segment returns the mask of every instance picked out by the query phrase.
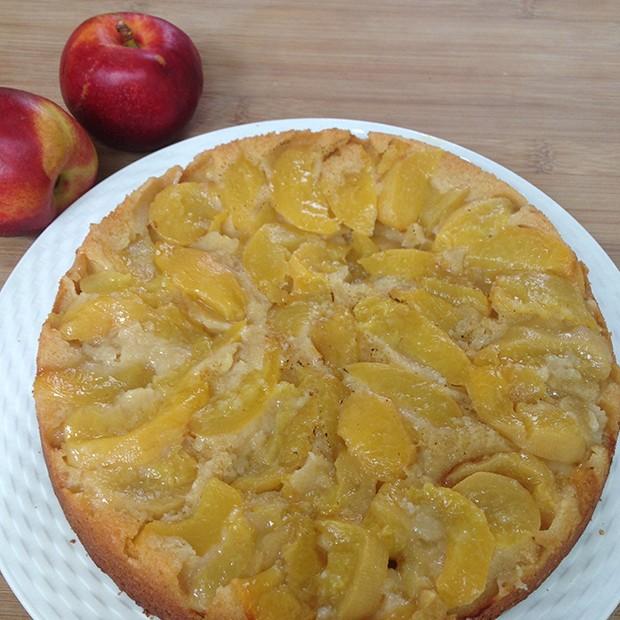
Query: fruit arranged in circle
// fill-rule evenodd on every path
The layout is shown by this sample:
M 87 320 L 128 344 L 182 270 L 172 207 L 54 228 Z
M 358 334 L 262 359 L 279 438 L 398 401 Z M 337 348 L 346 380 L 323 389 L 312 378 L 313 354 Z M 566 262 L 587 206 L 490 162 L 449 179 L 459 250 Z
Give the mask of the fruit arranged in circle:
M 54 486 L 68 517 L 94 558 L 143 606 L 164 618 L 343 619 L 491 618 L 528 593 L 566 553 L 588 520 L 605 479 L 620 415 L 620 377 L 606 331 L 580 264 L 543 216 L 508 186 L 465 162 L 430 146 L 375 133 L 363 141 L 343 131 L 262 136 L 217 148 L 145 185 L 91 232 L 62 286 L 41 338 L 35 394 L 43 444 Z

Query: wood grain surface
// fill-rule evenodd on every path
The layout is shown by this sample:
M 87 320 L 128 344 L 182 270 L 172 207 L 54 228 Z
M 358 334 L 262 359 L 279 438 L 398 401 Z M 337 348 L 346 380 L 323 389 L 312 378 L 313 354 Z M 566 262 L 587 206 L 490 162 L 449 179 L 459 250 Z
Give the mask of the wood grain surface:
M 206 82 L 201 103 L 184 137 L 240 123 L 286 117 L 340 117 L 388 122 L 436 135 L 475 150 L 514 170 L 555 199 L 587 228 L 616 263 L 620 264 L 620 175 L 617 170 L 620 147 L 620 4 L 617 0 L 400 0 L 262 1 L 136 0 L 100 2 L 89 0 L 0 0 L 0 84 L 35 92 L 62 104 L 57 76 L 60 52 L 71 31 L 84 19 L 103 10 L 134 10 L 158 15 L 176 23 L 192 37 L 202 56 Z M 32 241 L 32 237 L 0 238 L 0 286 Z M 99 146 L 101 179 L 140 157 Z M 0 620 L 16 620 L 28 617 L 0 577 Z

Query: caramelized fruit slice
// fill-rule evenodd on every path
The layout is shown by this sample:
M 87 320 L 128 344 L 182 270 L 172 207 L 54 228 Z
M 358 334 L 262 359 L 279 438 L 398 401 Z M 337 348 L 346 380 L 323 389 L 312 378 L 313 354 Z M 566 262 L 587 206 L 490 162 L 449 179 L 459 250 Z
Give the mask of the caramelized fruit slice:
M 279 223 L 272 223 L 266 224 L 262 227 L 266 232 L 273 243 L 279 244 L 291 252 L 295 251 L 303 243 L 309 241 L 318 241 L 318 236 L 307 233 L 285 223 L 281 222 Z
M 162 238 L 170 242 L 182 245 L 189 245 L 208 232 L 211 221 L 219 212 L 213 195 L 204 184 L 192 182 L 186 182 L 167 186 L 156 195 L 149 209 L 149 223 Z
M 508 220 L 514 209 L 511 202 L 505 198 L 492 198 L 467 204 L 452 213 L 445 221 L 437 233 L 433 246 L 434 251 L 441 251 L 457 247 L 469 247 L 483 240 L 491 238 L 508 225 Z
M 312 449 L 333 459 L 337 437 L 337 426 L 341 403 L 346 395 L 346 391 L 340 381 L 332 375 L 312 368 L 299 369 L 297 377 L 290 377 L 298 386 L 287 385 L 283 390 L 280 405 L 276 414 L 276 429 L 264 454 L 270 462 L 277 462 L 288 467 L 299 467 L 306 459 L 308 452 Z
M 522 445 L 525 435 L 525 429 L 522 421 L 515 411 L 510 396 L 510 386 L 506 379 L 498 369 L 490 366 L 472 367 L 467 385 L 467 390 L 473 406 L 479 418 L 484 422 L 506 437 L 512 440 L 518 445 Z
M 365 514 L 376 492 L 377 480 L 368 474 L 358 458 L 351 455 L 347 450 L 342 450 L 335 461 L 336 477 L 336 483 L 328 489 L 321 503 L 320 510 L 321 514 L 336 516 L 350 520 L 356 520 Z
M 251 574 L 253 566 L 255 549 L 255 532 L 247 518 L 237 510 L 233 510 L 224 522 L 219 541 L 208 550 L 200 567 L 191 574 L 183 579 L 195 602 L 202 608 L 207 608 L 217 589 L 230 583 L 233 579 Z
M 344 307 L 336 307 L 332 315 L 316 322 L 312 327 L 310 332 L 312 341 L 324 360 L 335 368 L 339 368 L 353 362 L 358 359 L 358 350 L 355 329 L 355 320 L 350 311 Z
M 232 511 L 242 503 L 242 496 L 237 490 L 216 478 L 211 478 L 204 487 L 199 503 L 194 512 L 182 520 L 170 521 L 153 521 L 144 526 L 136 542 L 139 543 L 147 537 L 154 535 L 162 537 L 177 537 L 181 538 L 190 544 L 197 555 L 202 555 L 215 544 L 220 541 L 222 530 L 225 522 Z
M 145 327 L 154 334 L 160 337 L 178 344 L 184 344 L 195 345 L 206 338 L 206 334 L 202 327 L 197 325 L 190 319 L 178 305 L 170 303 L 158 306 L 155 310 L 151 311 L 148 321 Z
M 283 573 L 278 566 L 272 566 L 267 569 L 260 572 L 250 578 L 233 581 L 231 585 L 232 588 L 243 603 L 245 613 L 247 617 L 256 618 L 257 612 L 258 602 L 262 595 L 272 590 L 282 584 L 284 577 Z
M 442 569 L 436 581 L 437 592 L 451 610 L 469 604 L 484 592 L 490 564 L 495 548 L 494 538 L 489 528 L 484 512 L 472 502 L 459 493 L 452 490 L 427 484 L 421 489 L 410 489 L 409 495 L 414 504 L 430 505 L 439 516 L 445 527 L 446 535 L 446 553 Z
M 295 148 L 289 148 L 281 153 L 274 164 L 272 179 L 274 208 L 286 221 L 301 230 L 326 235 L 335 234 L 339 228 L 338 222 L 330 216 L 329 210 L 321 193 L 317 183 L 315 170 L 320 157 L 319 153 L 309 149 Z
M 553 474 L 546 464 L 534 456 L 521 453 L 511 452 L 513 453 L 499 453 L 475 462 L 464 463 L 456 467 L 444 480 L 450 487 L 476 472 L 489 472 L 513 478 L 531 493 L 541 513 L 543 527 L 548 527 L 553 519 L 558 503 L 558 495 Z
M 97 480 L 97 486 L 104 500 L 111 503 L 121 501 L 124 508 L 128 502 L 137 504 L 140 510 L 146 511 L 149 516 L 157 518 L 167 512 L 175 511 L 181 508 L 196 476 L 198 466 L 195 460 L 181 448 L 161 459 L 139 467 L 126 468 L 122 465 L 95 470 L 91 475 Z M 121 493 L 120 501 L 115 495 Z
M 293 256 L 313 272 L 327 274 L 337 272 L 345 266 L 344 260 L 348 250 L 347 246 L 326 242 L 322 240 L 311 240 L 303 243 L 294 251 Z
M 144 387 L 152 380 L 154 371 L 149 367 L 145 366 L 142 362 L 138 361 L 137 362 L 124 364 L 118 367 L 113 369 L 109 376 L 113 376 L 123 383 L 127 391 L 138 387 Z
M 292 283 L 291 299 L 326 300 L 329 298 L 331 289 L 328 279 L 324 273 L 313 271 L 311 267 L 306 264 L 296 256 L 290 258 L 289 267 L 289 273 Z
M 270 349 L 265 352 L 262 369 L 247 373 L 237 388 L 212 401 L 208 406 L 192 419 L 190 426 L 191 431 L 200 436 L 206 436 L 226 434 L 237 432 L 262 414 L 271 394 L 279 379 L 279 353 L 274 349 Z
M 248 240 L 243 252 L 243 263 L 245 270 L 249 273 L 257 287 L 272 303 L 281 303 L 287 298 L 287 288 L 288 264 L 291 254 L 287 248 L 272 239 L 269 226 L 263 226 Z
M 313 459 L 314 455 L 310 454 L 314 446 L 316 436 L 320 431 L 321 421 L 318 417 L 316 407 L 304 406 L 300 409 L 288 411 L 286 420 L 281 432 L 282 436 L 277 442 L 278 448 L 276 462 L 288 472 L 302 467 L 309 457 Z M 299 478 L 293 486 L 299 488 Z M 312 479 L 309 486 L 314 486 Z
M 206 252 L 196 249 L 175 247 L 168 253 L 159 252 L 155 257 L 155 263 L 159 269 L 170 277 L 176 286 L 189 296 L 196 299 L 217 315 L 227 321 L 239 321 L 245 318 L 245 296 L 234 274 L 229 270 L 217 262 Z
M 471 307 L 485 316 L 489 316 L 491 310 L 489 301 L 484 293 L 479 289 L 473 287 L 451 282 L 437 278 L 429 277 L 420 279 L 418 286 L 424 290 L 434 295 L 439 297 L 453 305 Z
M 364 166 L 360 170 L 343 175 L 340 183 L 333 187 L 323 184 L 324 191 L 329 205 L 336 218 L 352 230 L 358 233 L 369 236 L 373 234 L 377 212 L 377 196 L 373 172 L 370 161 L 366 161 Z
M 255 571 L 271 566 L 280 559 L 284 544 L 290 539 L 291 527 L 285 512 L 287 506 L 283 498 L 277 497 L 249 497 L 249 505 L 245 515 L 255 530 L 256 534 Z
M 481 419 L 520 447 L 539 457 L 566 463 L 575 463 L 581 461 L 585 455 L 586 445 L 583 426 L 569 413 L 549 403 L 542 401 L 535 403 L 517 403 L 516 410 L 510 398 L 510 387 L 506 379 L 499 370 L 491 367 L 472 367 L 467 389 L 476 412 Z
M 79 298 L 70 306 L 60 319 L 59 331 L 66 340 L 78 340 L 84 342 L 90 342 L 101 338 L 114 329 L 118 329 L 132 322 L 142 322 L 151 314 L 150 309 L 137 295 L 127 292 L 123 293 L 102 295 L 83 300 Z
M 331 289 L 327 275 L 345 268 L 344 258 L 347 252 L 346 247 L 333 244 L 329 244 L 322 241 L 313 240 L 301 244 L 293 253 L 289 262 L 289 271 L 292 281 L 292 297 L 324 297 L 329 295 Z
M 403 140 L 393 137 L 390 141 L 387 147 L 377 160 L 376 154 L 375 157 L 375 163 L 378 175 L 381 176 L 385 175 L 396 162 L 413 153 L 412 145 Z M 437 156 L 438 152 L 434 152 L 434 156 Z
M 547 330 L 523 326 L 513 326 L 508 329 L 501 338 L 480 351 L 474 359 L 476 364 L 493 363 L 497 364 L 498 360 L 509 361 L 526 365 L 530 364 L 541 366 L 545 364 L 547 356 L 556 356 L 564 358 L 584 376 L 599 381 L 608 377 L 611 370 L 612 356 L 608 341 L 600 334 L 584 327 L 576 328 L 570 331 L 559 333 Z
M 432 200 L 436 193 L 429 179 L 441 156 L 440 152 L 430 151 L 414 153 L 397 162 L 388 170 L 383 179 L 383 184 L 378 203 L 378 219 L 382 224 L 403 231 L 418 220 L 419 215 L 428 202 Z
M 516 407 L 517 413 L 525 425 L 525 439 L 521 442 L 522 447 L 535 455 L 547 459 L 567 463 L 577 463 L 583 460 L 586 454 L 586 430 L 580 422 L 568 412 L 561 409 L 557 406 L 544 402 L 536 403 L 518 403 Z
M 265 443 L 252 453 L 249 459 L 249 466 L 243 476 L 238 476 L 232 484 L 241 490 L 259 493 L 281 489 L 291 470 L 303 464 L 312 445 L 312 436 L 308 442 L 307 432 L 309 423 L 308 417 L 299 408 L 305 402 L 302 390 L 286 381 L 276 384 L 269 399 L 270 420 L 274 421 Z M 287 428 L 290 423 L 292 428 Z
M 380 339 L 400 353 L 429 366 L 445 376 L 449 383 L 460 385 L 465 384 L 470 363 L 466 355 L 449 337 L 446 333 L 435 325 L 416 309 L 390 299 L 384 299 L 369 297 L 358 303 L 354 309 L 354 314 L 359 323 L 360 329 Z
M 541 519 L 539 509 L 529 492 L 514 479 L 499 474 L 487 472 L 479 472 L 471 474 L 452 488 L 466 497 L 484 511 L 490 530 L 495 537 L 498 547 L 509 547 L 531 538 L 540 528 Z
M 244 157 L 240 157 L 237 161 L 227 168 L 223 175 L 221 184 L 218 190 L 224 209 L 230 212 L 233 224 L 243 237 L 247 237 L 253 234 L 263 224 L 274 219 L 274 215 L 270 207 L 265 203 L 261 201 L 261 193 L 266 184 L 266 178 L 262 171 Z
M 378 247 L 371 237 L 355 232 L 353 232 L 351 236 L 350 254 L 349 258 L 356 261 L 379 251 Z
M 337 439 L 337 425 L 342 403 L 347 393 L 340 380 L 330 374 L 310 369 L 304 369 L 298 386 L 310 397 L 304 407 L 312 410 L 316 418 L 320 423 L 316 435 L 324 453 L 332 455 Z
M 350 395 L 343 404 L 338 424 L 338 433 L 344 440 L 351 453 L 356 457 L 370 473 L 380 480 L 389 480 L 402 476 L 406 467 L 415 456 L 415 447 L 402 420 L 398 411 L 391 402 L 373 395 L 357 392 Z
M 372 501 L 363 522 L 365 527 L 374 532 L 383 542 L 387 547 L 390 557 L 398 556 L 411 546 L 411 542 L 415 527 L 415 518 L 408 506 L 405 492 L 400 482 L 383 484 Z
M 382 586 L 386 577 L 387 571 L 388 556 L 385 548 L 374 535 L 357 525 L 335 520 L 324 520 L 317 523 L 323 534 L 323 544 L 327 554 L 327 566 L 320 577 L 321 585 L 320 590 L 321 598 L 335 607 L 334 617 L 340 620 L 352 620 L 370 616 L 380 605 Z
M 278 620 L 286 618 L 293 618 L 301 620 L 311 620 L 313 615 L 308 607 L 299 601 L 294 592 L 287 584 L 283 583 L 284 579 L 283 573 L 277 566 L 273 566 L 268 569 L 249 579 L 242 581 L 242 596 L 246 601 L 246 616 L 256 620 Z
M 148 397 L 144 398 L 138 390 L 137 394 L 128 394 L 117 403 L 113 404 L 92 404 L 74 409 L 69 413 L 64 426 L 64 440 L 85 439 L 92 439 L 122 435 L 126 434 L 147 420 L 153 417 L 153 410 L 158 400 Z
M 526 271 L 543 271 L 566 277 L 574 276 L 577 266 L 576 258 L 572 251 L 559 237 L 537 229 L 511 226 L 500 231 L 490 239 L 485 239 L 471 245 L 465 259 L 466 270 L 483 279 L 491 279 L 498 275 Z
M 456 418 L 462 415 L 460 408 L 454 399 L 443 389 L 437 384 L 431 382 L 419 375 L 388 364 L 367 362 L 354 363 L 344 368 L 350 376 L 366 385 L 375 393 L 388 398 L 398 407 L 412 411 L 428 420 L 434 425 L 441 426 L 449 423 Z
M 282 469 L 274 467 L 269 467 L 257 473 L 251 473 L 238 477 L 233 483 L 234 487 L 244 492 L 263 493 L 278 490 L 282 488 L 283 482 L 286 476 L 286 472 Z
M 425 229 L 432 232 L 440 224 L 454 211 L 463 205 L 467 197 L 469 190 L 465 188 L 453 188 L 437 196 L 434 201 L 427 204 L 420 214 L 419 221 Z
M 390 294 L 392 298 L 400 302 L 403 302 L 414 308 L 422 314 L 444 332 L 448 333 L 455 329 L 458 325 L 466 316 L 466 309 L 452 305 L 443 299 L 420 288 L 410 290 L 392 290 Z
M 135 386 L 116 378 L 111 375 L 103 376 L 81 368 L 68 368 L 60 370 L 49 370 L 38 374 L 35 383 L 35 390 L 38 398 L 48 399 L 54 402 L 56 407 L 60 405 L 72 409 L 97 403 L 106 403 L 111 401 L 124 390 Z
M 287 382 L 282 382 L 275 387 L 273 396 L 275 425 L 266 445 L 257 455 L 257 462 L 271 466 L 265 471 L 260 471 L 259 480 L 265 475 L 267 479 L 277 472 L 278 488 L 284 474 L 284 469 L 278 465 L 283 461 L 287 461 L 286 454 L 291 444 L 295 447 L 290 451 L 294 454 L 302 441 L 289 432 L 288 426 L 304 416 L 300 415 L 300 404 L 304 402 L 304 393 L 300 388 Z M 302 464 L 306 457 L 305 453 L 300 456 Z M 248 482 L 253 478 L 251 474 Z M 235 483 L 239 482 L 239 478 Z
M 181 381 L 175 392 L 164 401 L 158 414 L 145 423 L 125 435 L 87 440 L 70 440 L 65 443 L 66 458 L 69 465 L 86 469 L 94 469 L 107 466 L 124 464 L 129 467 L 138 467 L 161 458 L 165 453 L 181 443 L 191 416 L 208 402 L 209 395 L 209 387 L 206 376 L 189 372 Z
M 517 319 L 525 320 L 530 319 L 539 319 L 547 323 L 555 323 L 562 322 L 572 326 L 582 325 L 596 329 L 597 323 L 589 312 L 580 291 L 568 280 L 551 274 L 539 273 L 521 273 L 512 275 L 499 276 L 495 281 L 491 289 L 490 297 L 494 308 L 499 315 L 513 321 Z
M 382 251 L 360 259 L 359 262 L 370 275 L 376 277 L 390 276 L 408 280 L 414 280 L 420 277 L 434 274 L 437 270 L 436 257 L 433 253 L 410 248 L 404 249 L 394 249 Z
M 303 607 L 286 586 L 277 586 L 263 594 L 259 599 L 256 609 L 256 620 L 280 620 L 283 618 L 293 618 L 301 620 L 310 620 L 313 616 L 312 612 L 306 607 Z
M 254 571 L 276 565 L 281 567 L 283 547 L 290 540 L 292 533 L 292 524 L 287 512 L 287 504 L 283 497 L 258 496 L 250 499 L 251 504 L 246 516 L 256 531 L 256 549 L 254 559 Z
M 269 312 L 269 321 L 271 328 L 281 336 L 292 337 L 299 336 L 310 323 L 313 312 L 313 308 L 311 303 L 306 301 L 294 301 L 280 307 L 272 307 Z
M 310 602 L 315 599 L 318 586 L 318 578 L 323 567 L 318 548 L 318 536 L 314 522 L 308 517 L 301 514 L 296 521 L 291 541 L 285 547 L 282 554 L 285 565 L 287 583 L 300 601 Z
M 86 293 L 94 294 L 95 293 L 110 293 L 126 289 L 132 287 L 135 283 L 133 276 L 127 273 L 122 273 L 112 270 L 105 270 L 90 274 L 80 279 L 79 283 L 80 291 Z

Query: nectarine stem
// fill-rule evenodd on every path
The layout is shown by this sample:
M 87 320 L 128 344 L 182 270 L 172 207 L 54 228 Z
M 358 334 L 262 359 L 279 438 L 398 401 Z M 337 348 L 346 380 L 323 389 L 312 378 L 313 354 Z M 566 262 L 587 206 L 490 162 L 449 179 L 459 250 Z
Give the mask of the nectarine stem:
M 137 43 L 134 38 L 132 30 L 129 27 L 123 20 L 119 20 L 116 25 L 116 28 L 122 39 L 122 44 L 127 47 L 139 47 Z

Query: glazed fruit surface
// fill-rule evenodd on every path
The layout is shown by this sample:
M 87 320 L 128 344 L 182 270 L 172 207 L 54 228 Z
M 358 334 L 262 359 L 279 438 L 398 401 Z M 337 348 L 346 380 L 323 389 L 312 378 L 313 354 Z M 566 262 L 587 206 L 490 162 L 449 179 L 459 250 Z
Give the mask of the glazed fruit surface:
M 221 158 L 207 154 L 174 179 L 149 190 L 133 209 L 131 234 L 86 248 L 74 282 L 47 323 L 58 348 L 66 347 L 71 363 L 40 364 L 35 389 L 45 444 L 60 457 L 61 485 L 89 502 L 130 516 L 134 525 L 125 542 L 126 555 L 138 563 L 165 556 L 188 609 L 216 615 L 223 599 L 253 618 L 415 619 L 473 615 L 516 592 L 521 599 L 558 551 L 567 550 L 592 505 L 581 500 L 585 469 L 597 470 L 595 484 L 602 485 L 610 456 L 610 419 L 617 415 L 615 367 L 609 339 L 577 258 L 542 215 L 496 179 L 480 188 L 476 177 L 446 175 L 446 152 L 382 135 L 364 142 L 344 133 L 293 134 L 255 150 L 240 143 Z

